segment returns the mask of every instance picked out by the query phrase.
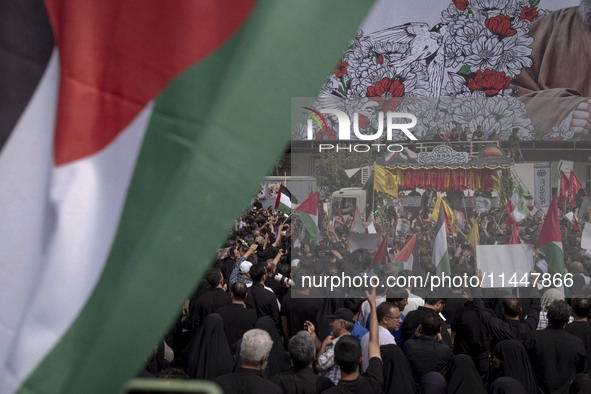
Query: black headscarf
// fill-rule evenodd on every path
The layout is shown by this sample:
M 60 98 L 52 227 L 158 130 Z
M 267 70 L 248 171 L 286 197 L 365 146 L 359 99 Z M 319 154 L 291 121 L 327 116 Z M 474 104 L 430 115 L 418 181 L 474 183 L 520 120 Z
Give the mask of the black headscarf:
M 494 350 L 493 355 L 501 360 L 500 370 L 496 371 L 496 377 L 500 377 L 504 376 L 513 378 L 520 382 L 523 387 L 528 394 L 534 394 L 538 392 L 534 371 L 529 358 L 527 352 L 521 343 L 515 340 L 503 340 L 498 343 Z M 495 375 L 494 373 L 490 375 Z
M 509 377 L 500 377 L 494 381 L 490 388 L 489 393 L 492 394 L 527 394 L 520 382 L 513 378 Z
M 487 394 L 484 385 L 471 357 L 467 355 L 455 355 L 453 359 L 449 364 L 447 371 L 447 377 L 449 391 L 450 393 L 463 394 Z
M 387 345 L 382 345 L 380 348 L 383 366 L 383 371 L 384 381 L 382 389 L 385 394 L 396 393 L 407 394 L 405 393 L 413 394 L 415 391 L 415 385 L 412 370 L 408 361 L 402 350 L 396 345 L 391 344 Z
M 213 313 L 205 317 L 202 324 L 192 337 L 189 343 L 183 353 L 185 371 L 191 378 L 213 380 L 218 376 L 232 372 L 233 359 L 223 328 L 223 320 L 219 314 Z
M 282 340 L 277 330 L 273 319 L 269 316 L 263 316 L 257 320 L 255 326 L 255 327 L 266 331 L 270 336 L 273 342 L 273 346 L 269 355 L 267 366 L 265 370 L 265 373 L 268 379 L 277 373 L 290 371 L 292 369 L 289 354 L 283 346 Z
M 433 371 L 426 374 L 422 376 L 420 380 L 419 385 L 417 392 L 419 394 L 448 394 L 448 388 L 447 383 L 444 377 L 440 373 Z

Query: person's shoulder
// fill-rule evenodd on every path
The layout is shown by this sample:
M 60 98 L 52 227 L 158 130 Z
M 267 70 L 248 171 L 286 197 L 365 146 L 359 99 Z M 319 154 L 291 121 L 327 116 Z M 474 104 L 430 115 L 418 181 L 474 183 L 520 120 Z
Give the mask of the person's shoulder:
M 568 331 L 573 329 L 579 331 L 587 331 L 591 332 L 591 325 L 589 322 L 585 321 L 574 321 L 569 323 L 565 325 L 565 327 Z
M 410 338 L 405 340 L 402 346 L 402 350 L 406 353 L 410 350 L 414 349 L 418 344 L 419 343 L 417 338 L 412 337 Z
M 224 305 L 217 309 L 216 313 L 221 314 L 219 315 L 231 314 L 235 313 L 238 309 L 236 305 L 231 303 L 232 304 Z
M 257 392 L 265 394 L 269 393 L 270 394 L 276 393 L 281 394 L 283 393 L 283 389 L 277 384 L 271 381 L 263 379 L 261 379 L 260 384 L 260 391 L 258 386 L 257 388 Z
M 212 293 L 212 297 L 223 299 L 227 299 L 231 300 L 231 297 L 229 293 L 220 288 L 216 288 L 210 293 Z
M 561 330 L 566 341 L 570 342 L 574 345 L 578 347 L 582 346 L 584 349 L 584 342 L 580 337 L 569 332 L 565 329 Z
M 371 358 L 370 358 L 368 367 L 366 370 L 372 369 L 376 370 L 378 369 L 381 371 L 383 363 L 380 357 L 373 357 Z
M 530 26 L 530 35 L 531 35 L 539 30 L 549 29 L 550 32 L 551 27 L 557 24 L 563 24 L 567 26 L 575 19 L 580 19 L 578 9 L 579 11 L 579 6 L 575 6 L 556 10 L 544 16 L 533 22 Z
M 240 379 L 240 377 L 236 372 L 232 372 L 232 373 L 221 375 L 214 379 L 215 383 L 222 387 L 225 393 L 229 387 L 230 388 L 236 385 L 236 384 Z

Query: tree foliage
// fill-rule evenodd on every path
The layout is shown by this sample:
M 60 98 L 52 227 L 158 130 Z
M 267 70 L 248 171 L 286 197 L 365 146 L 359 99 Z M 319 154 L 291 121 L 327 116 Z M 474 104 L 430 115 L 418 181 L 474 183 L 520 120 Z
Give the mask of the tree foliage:
M 337 152 L 336 149 L 331 151 L 322 152 L 321 162 L 316 171 L 319 186 L 323 188 L 329 194 L 342 188 L 351 187 L 358 187 L 362 186 L 360 173 L 350 178 L 346 175 L 345 170 L 373 165 L 374 161 L 374 155 L 370 152 L 363 153 L 342 151 Z
M 494 183 L 494 187 L 499 197 L 499 207 L 504 207 L 510 199 L 513 193 L 515 186 L 513 178 L 511 176 L 510 171 L 505 169 L 498 172 L 496 176 L 493 177 Z

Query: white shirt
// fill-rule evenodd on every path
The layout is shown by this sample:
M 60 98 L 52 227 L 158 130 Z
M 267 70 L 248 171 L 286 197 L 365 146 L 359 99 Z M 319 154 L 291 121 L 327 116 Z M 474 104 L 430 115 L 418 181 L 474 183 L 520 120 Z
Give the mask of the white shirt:
M 369 332 L 362 337 L 361 342 L 361 350 L 363 359 L 362 366 L 362 371 L 366 370 L 369 364 L 369 348 L 368 350 L 369 342 Z M 383 326 L 379 325 L 378 327 L 379 341 L 379 346 L 390 344 L 397 344 L 392 334 Z
M 368 301 L 364 301 L 361 307 L 361 311 L 359 315 L 358 320 L 359 323 L 362 327 L 366 327 L 367 319 L 368 319 L 371 312 L 372 312 Z M 376 299 L 376 308 L 382 303 L 386 301 L 386 297 L 382 296 L 377 296 Z
M 409 293 L 408 299 L 407 297 L 408 304 L 407 304 L 402 312 L 403 312 L 405 316 L 410 312 L 418 309 L 419 306 L 424 306 L 424 299 L 418 296 L 411 293 L 411 292 L 407 292 Z

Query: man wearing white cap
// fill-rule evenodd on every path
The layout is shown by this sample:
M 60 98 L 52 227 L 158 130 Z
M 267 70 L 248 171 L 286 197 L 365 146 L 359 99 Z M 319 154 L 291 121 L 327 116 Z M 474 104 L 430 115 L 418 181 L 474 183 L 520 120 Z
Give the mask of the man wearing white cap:
M 249 257 L 256 259 L 256 252 L 258 245 L 256 244 L 252 244 L 248 250 L 244 251 L 245 247 L 246 246 L 242 246 L 236 249 L 237 259 L 233 269 L 230 275 L 229 282 L 229 287 L 231 287 L 234 283 L 239 282 L 245 283 L 249 288 L 252 284 L 252 281 L 249 276 L 249 271 L 254 262 L 248 261 Z

